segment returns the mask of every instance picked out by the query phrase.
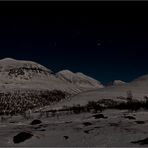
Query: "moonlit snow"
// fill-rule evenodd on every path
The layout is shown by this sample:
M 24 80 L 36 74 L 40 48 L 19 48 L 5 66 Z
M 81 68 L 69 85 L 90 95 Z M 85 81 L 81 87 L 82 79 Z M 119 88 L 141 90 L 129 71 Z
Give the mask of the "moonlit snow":
M 63 70 L 56 73 L 53 71 L 35 62 L 18 60 L 8 58 L 0 60 L 0 92 L 6 100 L 10 103 L 9 98 L 15 91 L 26 95 L 28 93 L 33 92 L 37 93 L 33 96 L 39 97 L 38 99 L 42 104 L 42 99 L 44 100 L 47 94 L 51 92 L 59 97 L 64 96 L 67 92 L 68 96 L 52 104 L 42 106 L 27 110 L 23 113 L 17 113 L 12 115 L 0 114 L 0 146 L 15 146 L 13 147 L 21 146 L 25 147 L 34 146 L 62 147 L 71 146 L 86 147 L 111 146 L 115 147 L 126 146 L 135 147 L 144 146 L 148 146 L 148 122 L 147 118 L 148 114 L 147 109 L 141 108 L 137 111 L 129 109 L 105 108 L 99 108 L 98 110 L 90 109 L 87 105 L 102 100 L 113 101 L 118 103 L 123 102 L 127 102 L 128 93 L 130 91 L 134 100 L 143 101 L 148 95 L 148 75 L 142 76 L 128 83 L 120 80 L 115 80 L 107 86 L 103 86 L 100 82 L 80 72 L 75 73 L 68 70 Z M 38 92 L 42 92 L 42 96 L 37 96 Z M 81 112 L 79 109 L 87 109 Z M 7 92 L 9 92 L 9 96 L 7 99 Z M 50 97 L 57 99 L 54 95 Z M 20 94 L 19 98 L 21 97 L 24 99 Z M 16 99 L 18 97 L 12 96 Z M 1 105 L 4 102 L 0 102 Z
M 27 61 L 17 60 L 9 58 L 5 58 L 5 59 L 0 60 L 0 90 L 2 91 L 6 91 L 5 87 L 6 88 L 10 90 L 10 91 L 14 89 L 46 89 L 51 90 L 56 89 L 66 91 L 72 93 L 77 93 L 82 91 L 83 90 L 87 90 L 97 88 L 102 88 L 103 86 L 100 82 L 93 79 L 83 74 L 79 73 L 75 74 L 69 71 L 65 70 L 61 71 L 62 72 L 55 73 L 49 69 L 37 63 L 31 61 Z

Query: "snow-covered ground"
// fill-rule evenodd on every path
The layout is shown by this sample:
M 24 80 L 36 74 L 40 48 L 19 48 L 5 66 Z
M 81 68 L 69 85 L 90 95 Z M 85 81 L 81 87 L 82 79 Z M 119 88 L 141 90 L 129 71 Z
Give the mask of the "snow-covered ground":
M 4 117 L 0 116 L 2 120 L 0 122 L 0 146 L 48 146 L 80 146 L 119 146 L 148 146 L 148 128 L 147 130 L 148 122 L 147 118 L 148 114 L 148 111 L 144 110 L 132 113 L 126 110 L 112 110 L 106 109 L 101 114 L 102 118 L 95 117 L 95 115 L 91 113 L 72 114 L 68 112 L 57 114 L 47 117 L 40 117 L 42 124 L 30 125 L 31 121 L 38 118 L 42 114 L 36 113 L 31 113 L 31 119 L 25 119 L 24 116 L 19 115 L 10 117 Z M 81 73 L 74 73 L 68 70 L 65 70 L 55 73 L 43 66 L 37 63 L 29 61 L 21 61 L 8 58 L 0 60 L 0 92 L 5 96 L 6 92 L 14 93 L 16 91 L 20 92 L 20 94 L 29 93 L 30 91 L 36 93 L 45 90 L 53 90 L 53 89 L 65 91 L 71 94 L 68 98 L 60 100 L 61 101 L 42 108 L 40 110 L 48 110 L 60 108 L 64 106 L 85 105 L 90 101 L 97 101 L 103 99 L 110 99 L 118 101 L 122 101 L 127 98 L 127 92 L 131 92 L 133 96 L 133 99 L 143 100 L 144 96 L 148 96 L 148 75 L 146 75 L 136 79 L 129 83 L 125 83 L 119 80 L 115 81 L 115 85 L 104 87 L 100 82 Z M 18 143 L 14 143 L 13 137 L 22 132 L 26 132 L 32 135 L 31 137 L 23 142 Z
M 47 117 L 49 118 L 43 117 L 40 119 L 43 123 L 36 125 L 30 125 L 30 122 L 34 119 L 24 120 L 22 117 L 18 116 L 10 118 L 6 121 L 0 123 L 0 145 L 3 146 L 35 146 L 35 147 L 40 146 L 42 147 L 47 146 L 51 146 L 55 147 L 56 146 L 63 147 L 69 146 L 76 147 L 87 146 L 91 147 L 96 146 L 106 146 L 131 147 L 148 146 L 148 142 L 140 143 L 141 142 L 133 143 L 133 142 L 147 138 L 148 138 L 148 118 L 147 120 L 148 112 L 146 111 L 139 111 L 135 113 L 131 113 L 126 110 L 122 111 L 123 110 L 106 110 L 102 113 L 105 118 L 98 119 L 94 118 L 94 114 L 89 113 L 73 114 L 66 114 L 58 116 L 52 117 Z M 16 143 L 13 142 L 13 137 L 21 132 L 28 132 L 34 135 L 25 141 L 24 142 Z M 33 114 L 33 118 L 37 118 L 38 115 Z M 131 120 L 128 116 L 133 117 Z
M 88 90 L 96 88 L 102 88 L 103 86 L 100 82 L 81 73 L 77 73 L 75 74 L 67 70 L 64 70 L 60 72 L 56 73 L 55 73 L 51 70 L 35 62 L 29 61 L 17 60 L 10 58 L 5 58 L 0 60 L 0 90 L 1 92 L 17 90 L 26 89 L 41 90 L 41 89 L 45 90 L 46 89 L 51 90 L 55 89 L 65 91 L 69 93 L 75 94 L 85 90 Z

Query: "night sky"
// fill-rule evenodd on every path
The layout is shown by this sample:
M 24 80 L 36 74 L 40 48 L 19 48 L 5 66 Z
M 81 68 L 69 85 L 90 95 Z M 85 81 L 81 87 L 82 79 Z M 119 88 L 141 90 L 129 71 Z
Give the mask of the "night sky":
M 82 72 L 90 76 L 95 78 L 103 83 L 107 83 L 115 79 L 120 79 L 128 82 L 144 74 L 148 74 L 148 6 L 148 2 L 73 2 L 0 2 L 0 58 L 9 57 L 18 59 L 35 61 L 47 67 L 55 72 L 65 69 L 68 69 L 74 72 Z

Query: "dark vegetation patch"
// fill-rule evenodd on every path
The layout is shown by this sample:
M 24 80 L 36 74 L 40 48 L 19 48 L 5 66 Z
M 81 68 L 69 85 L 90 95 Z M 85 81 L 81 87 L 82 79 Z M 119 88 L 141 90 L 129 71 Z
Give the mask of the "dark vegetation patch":
M 13 68 L 9 70 L 8 74 L 10 77 L 11 78 L 15 76 L 15 77 L 19 77 L 21 75 L 25 75 L 25 72 L 29 72 L 29 71 L 37 73 L 45 73 L 43 74 L 48 75 L 52 73 L 46 70 L 40 69 L 42 68 L 32 67 L 20 67 L 18 68 Z M 25 79 L 28 80 L 32 77 L 32 76 L 28 74 L 27 78 L 26 76 Z
M 76 130 L 78 132 L 82 130 L 84 128 L 76 127 L 72 129 Z
M 22 132 L 13 137 L 13 142 L 15 143 L 19 143 L 23 142 L 28 139 L 29 139 L 34 135 L 28 132 Z
M 99 126 L 97 126 L 93 128 L 97 129 L 100 129 L 102 127 Z
M 46 129 L 41 129 L 38 131 L 46 131 Z
M 124 116 L 124 118 L 131 120 L 135 120 L 136 118 L 132 116 Z
M 97 101 L 98 102 L 93 101 L 89 101 L 87 105 L 85 107 L 88 112 L 91 112 L 92 111 L 96 113 L 98 112 L 102 112 L 103 111 L 103 107 L 99 104 L 101 103 Z
M 84 133 L 89 134 L 91 130 L 92 132 L 95 128 L 92 129 L 84 130 Z
M 146 122 L 142 121 L 134 121 L 138 124 L 144 124 Z
M 36 119 L 34 120 L 29 124 L 34 125 L 41 124 L 43 122 L 40 120 Z
M 89 126 L 93 124 L 89 122 L 88 122 L 83 122 L 84 127 L 85 126 Z
M 109 123 L 110 126 L 114 126 L 117 127 L 121 124 L 117 123 Z
M 111 107 L 111 108 L 120 109 L 121 110 L 122 109 L 126 109 L 132 111 L 137 111 L 145 106 L 144 102 L 136 100 L 131 100 L 133 101 L 122 102 L 116 105 Z
M 34 129 L 40 129 L 41 127 L 39 125 L 38 127 L 34 127 Z
M 84 133 L 89 134 L 90 130 L 84 130 Z
M 48 127 L 48 124 L 43 124 L 41 125 L 38 126 L 45 128 Z M 55 123 L 54 125 L 56 126 Z
M 65 140 L 66 138 L 66 140 L 69 139 L 69 136 L 63 136 Z
M 106 108 L 110 107 L 111 108 L 119 104 L 118 103 L 118 102 L 112 99 L 101 99 L 96 102 L 102 106 L 102 107 Z
M 136 141 L 132 141 L 131 143 L 143 145 L 147 145 L 148 143 L 148 138 L 147 138 L 140 140 Z
M 16 121 L 11 121 L 8 123 L 16 123 Z
M 22 90 L 18 90 L 11 93 L 10 92 L 4 93 L 0 93 L 0 115 L 14 115 L 18 113 L 22 113 L 25 117 L 24 112 L 30 109 L 32 109 L 45 106 L 48 105 L 50 105 L 55 102 L 59 102 L 60 100 L 64 99 L 69 95 L 65 92 L 63 92 L 59 90 L 50 90 L 52 91 L 46 90 L 42 91 L 34 90 L 28 90 L 20 91 Z
M 72 123 L 72 121 L 66 121 L 68 122 L 64 122 L 67 124 Z
M 148 109 L 148 97 L 146 96 L 145 95 L 144 100 L 141 100 L 141 101 L 133 99 L 132 93 L 130 92 L 128 92 L 127 97 L 122 97 L 122 99 L 120 99 L 121 97 L 116 100 L 110 99 L 100 99 L 97 101 L 89 101 L 86 105 L 82 106 L 78 104 L 76 105 L 71 106 L 71 107 L 66 106 L 62 106 L 64 107 L 58 111 L 65 111 L 70 112 L 76 114 L 78 114 L 84 112 L 96 113 L 101 112 L 106 109 L 113 109 L 128 110 L 132 112 L 138 111 L 138 110 L 142 108 L 147 109 Z M 99 116 L 98 117 L 99 119 Z
M 106 119 L 108 117 L 106 117 L 102 114 L 96 114 L 92 116 L 96 118 L 94 119 L 100 119 L 101 118 Z

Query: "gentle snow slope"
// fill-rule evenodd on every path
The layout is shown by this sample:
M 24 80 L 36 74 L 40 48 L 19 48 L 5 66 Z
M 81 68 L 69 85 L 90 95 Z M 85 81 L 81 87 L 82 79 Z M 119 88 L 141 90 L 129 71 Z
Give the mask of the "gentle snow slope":
M 79 94 L 72 97 L 71 98 L 71 99 L 67 101 L 66 100 L 62 100 L 64 101 L 59 103 L 53 107 L 61 107 L 65 105 L 70 106 L 80 104 L 80 105 L 84 105 L 88 103 L 90 101 L 96 101 L 102 99 L 113 99 L 120 100 L 124 97 L 127 97 L 127 92 L 130 91 L 132 92 L 133 96 L 134 99 L 143 100 L 144 98 L 144 96 L 148 96 L 148 75 L 144 75 L 146 76 L 139 77 L 139 78 L 135 80 L 130 83 L 126 83 L 121 85 L 109 86 L 101 89 L 88 91 L 87 92 L 83 92 Z

